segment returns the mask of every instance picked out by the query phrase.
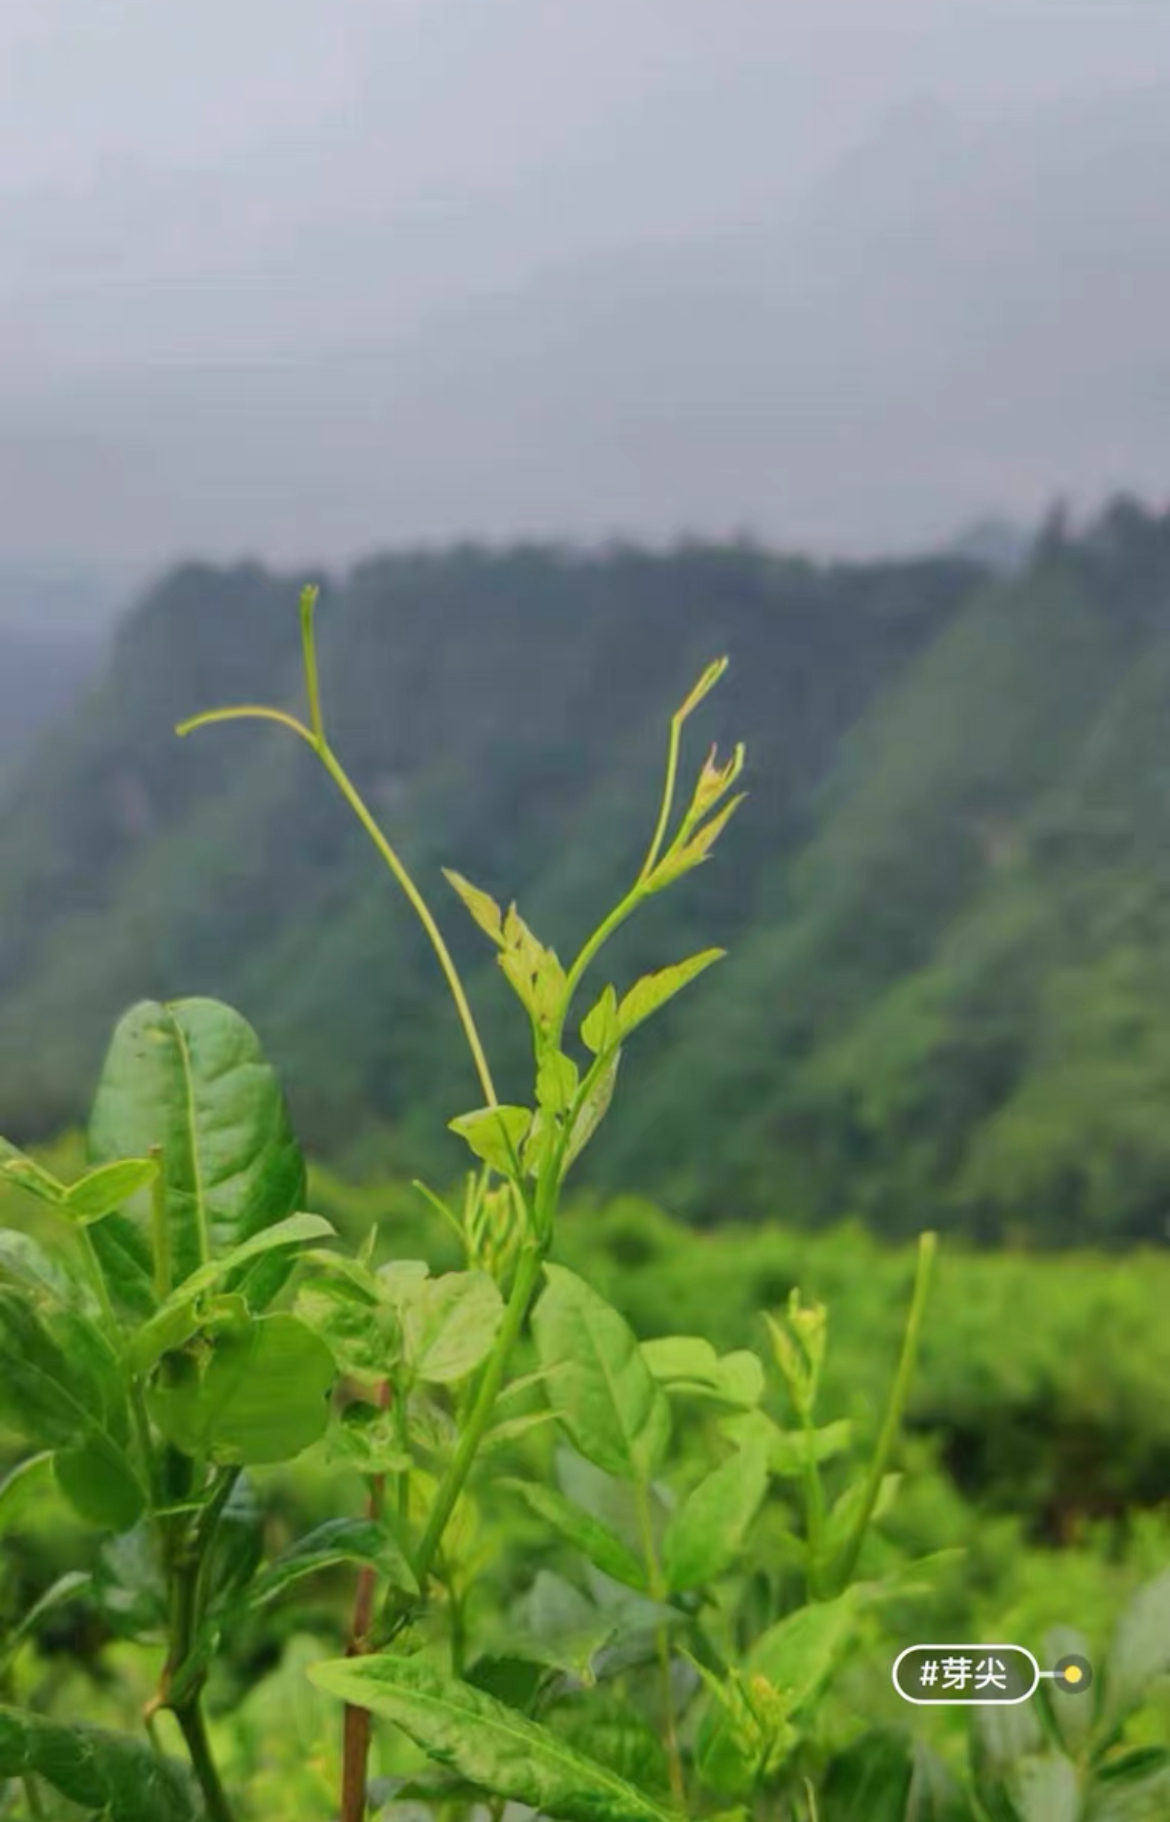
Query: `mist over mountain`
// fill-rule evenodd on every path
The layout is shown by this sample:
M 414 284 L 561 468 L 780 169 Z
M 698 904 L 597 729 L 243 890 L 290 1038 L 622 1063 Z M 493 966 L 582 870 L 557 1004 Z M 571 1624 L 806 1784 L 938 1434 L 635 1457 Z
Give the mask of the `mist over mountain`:
M 302 165 L 303 186 L 277 208 L 278 159 L 258 166 L 271 209 L 224 169 L 170 176 L 111 165 L 94 196 L 72 197 L 41 217 L 28 202 L 7 205 L 16 237 L 56 286 L 33 312 L 26 294 L 9 326 L 26 359 L 3 378 L 4 430 L 0 437 L 0 541 L 159 564 L 179 551 L 337 562 L 389 541 L 633 536 L 651 544 L 748 532 L 789 549 L 862 554 L 933 547 L 994 501 L 1008 516 L 1034 521 L 1058 492 L 1091 509 L 1120 487 L 1156 493 L 1170 467 L 1170 241 L 1160 175 L 1170 160 L 1170 87 L 1154 73 L 1145 85 L 980 110 L 930 98 L 895 108 L 848 152 L 792 180 L 739 143 L 735 207 L 676 200 L 653 233 L 636 213 L 598 214 L 598 169 L 550 166 L 544 210 L 581 231 L 537 242 L 530 190 L 513 203 L 496 190 L 467 212 L 465 242 L 436 198 L 406 216 L 380 213 L 372 176 L 338 215 L 328 166 Z M 80 344 L 65 331 L 84 289 L 88 332 Z M 689 112 L 662 107 L 663 147 Z M 640 143 L 623 117 L 611 156 Z M 172 225 L 164 242 L 145 231 L 164 216 Z
M 524 913 L 542 938 L 569 954 L 636 870 L 656 809 L 666 719 L 705 661 L 727 650 L 733 667 L 693 734 L 692 766 L 710 740 L 748 739 L 750 796 L 709 867 L 659 901 L 605 955 L 617 984 L 715 941 L 731 954 L 638 1039 L 641 1088 L 590 1153 L 588 1181 L 645 1190 L 700 1220 L 769 1213 L 810 1224 L 857 1212 L 888 1233 L 942 1221 L 985 1236 L 1021 1231 L 1048 1242 L 1163 1234 L 1170 1201 L 1170 1048 L 1170 519 L 1122 499 L 1075 537 L 1053 519 L 1027 562 L 1005 577 L 964 558 L 821 566 L 745 545 L 586 552 L 535 546 L 408 553 L 373 560 L 325 586 L 320 609 L 324 698 L 338 748 L 435 902 L 499 1055 L 503 1094 L 523 1082 L 525 1035 L 502 980 L 438 871 L 452 865 Z M 28 1139 L 79 1117 L 112 1019 L 135 997 L 210 993 L 230 999 L 255 1021 L 287 1081 L 300 1130 L 327 1153 L 450 1177 L 460 1159 L 442 1124 L 477 1096 L 440 979 L 405 904 L 309 754 L 272 728 L 220 728 L 177 742 L 174 722 L 223 700 L 298 701 L 297 574 L 184 565 L 149 592 L 121 625 L 104 677 L 42 747 L 0 813 L 0 1129 Z

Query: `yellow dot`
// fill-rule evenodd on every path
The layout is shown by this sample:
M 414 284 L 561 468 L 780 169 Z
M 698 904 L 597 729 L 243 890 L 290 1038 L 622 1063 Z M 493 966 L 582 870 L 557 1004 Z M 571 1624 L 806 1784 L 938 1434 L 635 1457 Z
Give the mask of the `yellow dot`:
M 1083 1672 L 1079 1666 L 1075 1665 L 1068 1665 L 1063 1672 L 1063 1679 L 1068 1683 L 1078 1683 L 1082 1680 Z

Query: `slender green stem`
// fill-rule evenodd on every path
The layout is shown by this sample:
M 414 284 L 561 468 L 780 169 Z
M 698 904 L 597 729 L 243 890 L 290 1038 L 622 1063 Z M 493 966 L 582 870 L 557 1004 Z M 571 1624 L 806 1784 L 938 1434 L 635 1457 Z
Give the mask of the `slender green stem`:
M 462 982 L 441 932 L 423 896 L 330 747 L 323 743 L 318 750 L 323 764 L 400 886 L 422 924 L 440 964 L 456 1007 L 488 1106 L 498 1105 L 498 1099 L 483 1046 Z
M 839 1576 L 843 1586 L 852 1578 L 872 1515 L 879 1497 L 882 1482 L 901 1422 L 915 1365 L 922 1322 L 937 1249 L 937 1234 L 925 1231 L 919 1238 L 914 1283 L 898 1366 L 886 1408 L 883 1424 L 870 1466 L 858 1520 L 840 1564 Z
M 818 1599 L 821 1567 L 820 1559 L 825 1519 L 825 1503 L 824 1490 L 815 1453 L 816 1428 L 812 1409 L 807 1402 L 802 1402 L 800 1413 L 805 1452 L 803 1475 L 805 1495 L 807 1538 L 809 1552 L 808 1591 L 811 1599 Z
M 45 1817 L 46 1811 L 39 1790 L 36 1778 L 30 1774 L 25 1774 L 21 1780 L 30 1817 L 39 1819 Z
M 447 1524 L 464 1486 L 490 1419 L 514 1347 L 520 1334 L 538 1284 L 543 1260 L 539 1249 L 531 1245 L 522 1253 L 498 1337 L 481 1379 L 472 1408 L 453 1457 L 436 1496 L 413 1566 L 421 1589 L 429 1576 Z
M 682 721 L 677 713 L 671 720 L 665 781 L 659 817 L 652 840 L 638 877 L 638 885 L 643 884 L 651 873 L 658 859 L 669 823 L 676 784 L 681 741 Z
M 210 723 L 246 718 L 271 720 L 287 727 L 310 745 L 369 836 L 407 898 L 423 926 L 438 959 L 453 998 L 488 1106 L 499 1104 L 488 1063 L 462 983 L 437 924 L 423 896 L 332 749 L 324 732 L 313 622 L 318 590 L 307 586 L 300 598 L 303 667 L 310 714 L 310 728 L 284 711 L 248 704 L 206 711 L 179 724 L 177 731 L 181 736 Z
M 554 1033 L 554 1042 L 559 1044 L 572 999 L 583 976 L 603 946 L 616 931 L 635 911 L 645 895 L 645 889 L 641 877 L 620 902 L 606 917 L 583 946 L 567 973 L 561 1011 Z
M 188 1751 L 193 1769 L 203 1795 L 208 1822 L 234 1822 L 233 1812 L 222 1783 L 211 1749 L 200 1695 L 196 1694 L 174 1711 Z
M 205 726 L 233 721 L 258 719 L 274 722 L 289 729 L 316 751 L 318 743 L 313 733 L 296 718 L 284 711 L 258 704 L 236 704 L 217 709 L 202 711 L 176 725 L 176 732 L 181 738 Z
M 319 678 L 313 624 L 319 589 L 309 584 L 301 591 L 300 602 L 303 666 L 312 731 L 318 746 L 324 745 L 325 740 L 320 700 Z
M 203 712 L 178 725 L 181 736 L 210 723 L 241 719 L 267 719 L 288 727 L 309 744 L 357 818 L 401 888 L 421 922 L 439 962 L 456 1007 L 487 1104 L 494 1107 L 498 1101 L 486 1055 L 459 974 L 429 906 L 323 734 L 305 727 L 299 720 L 283 712 L 250 704 Z M 314 693 L 310 704 L 316 727 L 320 716 L 320 704 Z M 316 691 L 316 673 L 314 661 L 312 690 Z

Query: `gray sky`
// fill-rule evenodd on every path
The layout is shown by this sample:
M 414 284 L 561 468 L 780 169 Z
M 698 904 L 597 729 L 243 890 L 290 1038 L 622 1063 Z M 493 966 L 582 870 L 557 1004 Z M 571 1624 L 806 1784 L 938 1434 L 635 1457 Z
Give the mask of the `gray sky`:
M 1088 505 L 1114 486 L 1170 494 L 1170 0 L 278 0 L 5 0 L 0 9 L 0 564 L 152 566 L 186 553 L 339 563 L 381 545 L 460 535 L 670 536 L 746 529 L 790 547 L 854 552 L 904 547 L 946 535 L 989 509 L 1032 516 L 1060 491 Z

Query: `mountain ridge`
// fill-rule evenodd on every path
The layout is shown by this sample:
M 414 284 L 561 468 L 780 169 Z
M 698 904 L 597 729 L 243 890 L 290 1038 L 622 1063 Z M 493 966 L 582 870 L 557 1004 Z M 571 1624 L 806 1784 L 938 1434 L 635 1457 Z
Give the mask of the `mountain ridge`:
M 324 587 L 319 613 L 322 690 L 334 742 L 434 903 L 490 1038 L 503 1094 L 523 1093 L 526 1041 L 497 970 L 439 876 L 450 865 L 521 909 L 543 939 L 570 953 L 636 870 L 656 810 L 667 717 L 706 660 L 728 650 L 733 666 L 693 734 L 692 765 L 708 740 L 749 740 L 749 799 L 713 862 L 624 931 L 604 960 L 618 982 L 717 941 L 730 956 L 639 1039 L 628 1095 L 592 1152 L 582 1182 L 657 1195 L 695 1220 L 770 1213 L 801 1224 L 858 1214 L 888 1233 L 936 1222 L 992 1239 L 1011 1233 L 1045 1242 L 1161 1237 L 1170 1201 L 1170 1139 L 1161 1135 L 1170 1071 L 1170 661 L 1170 520 L 1122 499 L 1075 538 L 1054 518 L 1028 560 L 1005 576 L 953 557 L 870 564 L 813 564 L 743 545 L 582 553 L 535 546 L 408 553 L 371 560 Z M 448 1179 L 461 1163 L 443 1122 L 475 1101 L 476 1087 L 425 941 L 309 753 L 271 728 L 214 728 L 177 743 L 174 722 L 229 699 L 299 702 L 295 580 L 253 566 L 180 568 L 150 593 L 118 633 L 106 678 L 42 752 L 0 817 L 0 1127 L 27 1139 L 78 1118 L 111 1020 L 131 998 L 210 992 L 232 1000 L 255 1022 L 287 1082 L 298 1125 L 314 1149 Z

